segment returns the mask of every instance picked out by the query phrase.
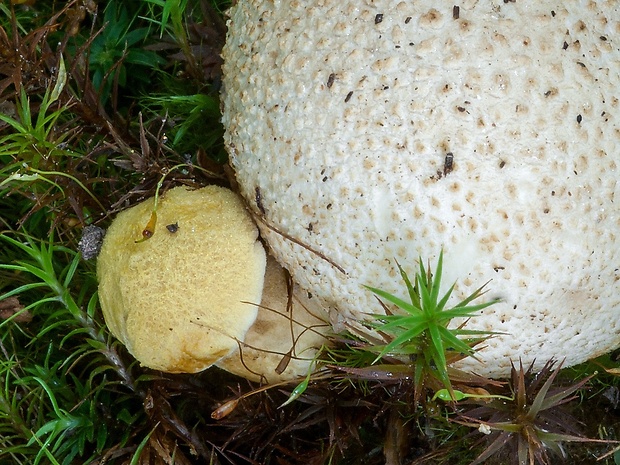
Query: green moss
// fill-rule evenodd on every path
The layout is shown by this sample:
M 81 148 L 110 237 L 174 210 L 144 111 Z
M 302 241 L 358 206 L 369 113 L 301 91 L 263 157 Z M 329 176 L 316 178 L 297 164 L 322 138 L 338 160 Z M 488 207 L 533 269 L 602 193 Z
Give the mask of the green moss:
M 296 392 L 296 383 L 263 389 L 216 369 L 195 375 L 170 375 L 142 369 L 107 332 L 98 304 L 93 260 L 86 260 L 76 251 L 85 225 L 105 227 L 118 210 L 179 183 L 198 187 L 213 182 L 226 184 L 221 164 L 225 162 L 218 99 L 219 52 L 225 33 L 223 11 L 230 3 L 216 0 L 144 0 L 137 2 L 34 2 L 28 7 L 0 3 L 0 48 L 6 55 L 0 65 L 0 415 L 0 463 L 120 463 L 214 463 L 385 463 L 388 459 L 408 463 L 470 463 L 487 447 L 470 448 L 482 433 L 456 421 L 476 401 L 516 397 L 512 385 L 454 372 L 449 365 L 453 357 L 475 355 L 475 341 L 484 335 L 444 330 L 453 315 L 437 293 L 440 269 L 431 274 L 422 264 L 414 283 L 401 271 L 411 302 L 402 302 L 376 289 L 378 296 L 401 307 L 402 314 L 377 318 L 370 323 L 385 334 L 385 341 L 367 341 L 351 334 L 337 335 L 322 354 L 322 370 L 309 376 Z M 544 396 L 593 375 L 566 406 L 584 425 L 584 436 L 600 439 L 617 439 L 620 427 L 618 354 L 609 354 L 590 363 L 559 372 Z M 583 462 L 613 449 L 609 444 L 587 443 L 566 447 L 572 457 Z M 458 394 L 459 403 L 432 398 L 444 388 Z M 227 404 L 227 415 L 216 421 L 210 415 Z M 467 314 L 474 309 L 468 301 L 457 307 Z M 614 464 L 614 453 L 599 463 Z M 421 319 L 425 309 L 436 309 Z M 281 407 L 293 395 L 296 401 Z

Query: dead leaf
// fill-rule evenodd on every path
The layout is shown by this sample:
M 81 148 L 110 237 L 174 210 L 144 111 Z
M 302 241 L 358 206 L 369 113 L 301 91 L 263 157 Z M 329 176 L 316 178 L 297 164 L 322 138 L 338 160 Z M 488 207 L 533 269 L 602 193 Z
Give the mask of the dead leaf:
M 29 323 L 33 317 L 31 313 L 27 310 L 23 311 L 24 307 L 19 301 L 18 297 L 13 296 L 0 300 L 0 320 L 6 320 L 10 318 L 14 321 L 20 323 Z

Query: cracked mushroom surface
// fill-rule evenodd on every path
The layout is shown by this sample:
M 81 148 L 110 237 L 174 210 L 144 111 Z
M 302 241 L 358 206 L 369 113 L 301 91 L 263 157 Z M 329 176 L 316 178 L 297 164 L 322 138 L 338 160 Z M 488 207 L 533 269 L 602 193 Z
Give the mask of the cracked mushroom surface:
M 229 13 L 222 96 L 225 139 L 240 187 L 275 255 L 299 284 L 328 306 L 335 329 L 382 310 L 371 293 L 362 288 L 363 283 L 406 297 L 394 258 L 413 276 L 418 257 L 434 261 L 444 249 L 444 285 L 457 281 L 454 299 L 463 298 L 490 279 L 488 296 L 503 299 L 469 322 L 467 328 L 500 332 L 479 353 L 480 361 L 468 358 L 459 366 L 489 376 L 507 376 L 511 359 L 541 365 L 551 358 L 566 359 L 566 365 L 575 364 L 620 346 L 620 192 L 618 165 L 620 158 L 620 4 L 612 1 L 461 1 L 453 5 L 432 0 L 409 1 L 375 0 L 239 0 Z

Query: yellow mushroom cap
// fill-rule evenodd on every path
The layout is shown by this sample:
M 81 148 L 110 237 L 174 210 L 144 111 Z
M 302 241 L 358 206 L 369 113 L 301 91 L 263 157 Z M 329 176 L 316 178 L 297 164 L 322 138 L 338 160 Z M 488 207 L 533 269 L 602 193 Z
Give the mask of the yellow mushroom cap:
M 160 198 L 156 211 L 157 220 L 150 238 L 143 240 L 142 232 L 152 218 L 154 199 L 149 199 L 120 213 L 107 231 L 98 260 L 99 297 L 105 320 L 110 330 L 144 366 L 169 372 L 198 372 L 210 366 L 236 349 L 257 316 L 257 303 L 261 300 L 265 268 L 265 252 L 258 239 L 257 229 L 239 197 L 229 190 L 214 185 L 197 190 L 178 187 L 167 192 Z

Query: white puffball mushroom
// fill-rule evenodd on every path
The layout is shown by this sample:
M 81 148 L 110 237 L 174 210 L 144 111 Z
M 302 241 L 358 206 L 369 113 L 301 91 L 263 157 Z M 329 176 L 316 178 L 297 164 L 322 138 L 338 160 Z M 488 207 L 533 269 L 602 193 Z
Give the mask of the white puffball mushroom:
M 298 377 L 306 376 L 315 367 L 315 357 L 322 345 L 328 342 L 327 335 L 332 329 L 326 321 L 327 317 L 322 307 L 317 306 L 316 299 L 311 299 L 293 283 L 287 283 L 287 276 L 284 270 L 272 257 L 268 255 L 263 293 L 256 320 L 246 335 L 238 350 L 217 362 L 217 366 L 237 375 L 258 382 L 274 383 L 291 380 Z
M 414 275 L 418 257 L 434 260 L 444 249 L 444 285 L 457 281 L 454 303 L 490 279 L 488 297 L 503 299 L 469 321 L 467 328 L 500 332 L 478 354 L 480 361 L 467 357 L 459 367 L 490 376 L 508 376 L 511 360 L 541 366 L 550 358 L 565 359 L 567 367 L 620 346 L 620 235 L 618 158 L 620 149 L 620 3 L 607 1 L 521 0 L 514 2 L 465 0 L 456 5 L 429 0 L 405 1 L 381 0 L 238 0 L 229 13 L 222 96 L 225 140 L 240 189 L 257 218 L 263 238 L 298 283 L 329 306 L 336 330 L 381 310 L 374 296 L 361 286 L 365 284 L 407 297 L 393 259 Z
M 198 190 L 179 187 L 170 190 L 160 197 L 156 212 L 156 224 L 151 222 L 155 199 L 151 198 L 118 214 L 106 233 L 98 260 L 99 298 L 106 323 L 112 333 L 143 366 L 164 371 L 193 373 L 203 370 L 234 351 L 257 317 L 257 303 L 261 300 L 267 255 L 258 239 L 258 231 L 239 196 L 227 189 L 215 186 L 209 186 Z M 147 225 L 153 227 L 151 237 L 143 241 L 142 233 Z

